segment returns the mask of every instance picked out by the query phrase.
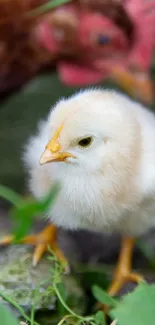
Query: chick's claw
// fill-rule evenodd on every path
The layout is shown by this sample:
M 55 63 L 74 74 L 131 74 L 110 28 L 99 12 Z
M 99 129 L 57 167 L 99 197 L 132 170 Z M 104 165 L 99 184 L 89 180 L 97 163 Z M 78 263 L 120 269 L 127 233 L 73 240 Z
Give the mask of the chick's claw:
M 62 251 L 61 251 L 56 243 L 57 237 L 57 228 L 53 225 L 51 224 L 49 225 L 43 229 L 43 231 L 35 235 L 30 235 L 25 237 L 20 240 L 20 244 L 27 244 L 36 245 L 35 250 L 33 256 L 33 266 L 36 266 L 41 259 L 43 255 L 48 249 L 50 247 L 57 257 L 64 265 L 66 270 L 68 271 L 69 269 L 68 263 Z M 13 236 L 9 235 L 0 240 L 0 245 L 5 245 L 12 244 L 13 242 Z
M 142 281 L 144 281 L 143 275 L 142 277 L 140 274 L 136 273 L 128 272 L 130 273 L 123 273 L 119 275 L 119 278 L 115 278 L 112 283 L 109 289 L 108 290 L 108 294 L 112 296 L 113 296 L 117 295 L 122 287 L 128 282 L 133 282 L 138 283 Z
M 124 285 L 129 282 L 134 282 L 138 284 L 139 282 L 143 281 L 143 282 L 145 281 L 144 278 L 142 278 L 144 277 L 137 273 L 128 272 L 130 273 L 120 273 L 118 278 L 116 277 L 112 282 L 108 290 L 108 294 L 111 296 L 116 296 Z M 109 308 L 109 307 L 101 303 L 99 303 L 98 305 L 97 303 L 97 308 L 103 310 L 107 315 Z

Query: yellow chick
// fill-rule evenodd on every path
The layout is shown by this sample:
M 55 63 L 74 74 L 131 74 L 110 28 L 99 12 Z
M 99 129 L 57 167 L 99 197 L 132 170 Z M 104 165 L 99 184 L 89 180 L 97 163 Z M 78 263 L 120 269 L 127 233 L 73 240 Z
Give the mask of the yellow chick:
M 24 161 L 29 173 L 29 188 L 36 198 L 44 197 L 55 181 L 60 182 L 61 188 L 54 204 L 47 214 L 51 223 L 38 237 L 30 236 L 25 238 L 25 242 L 38 243 L 35 254 L 35 265 L 49 242 L 60 258 L 65 259 L 56 244 L 56 225 L 69 229 L 88 229 L 92 231 L 117 232 L 122 235 L 122 245 L 119 259 L 112 283 L 109 289 L 110 295 L 115 295 L 127 280 L 138 282 L 144 279 L 141 275 L 133 273 L 131 269 L 132 254 L 135 238 L 144 233 L 155 225 L 155 115 L 140 104 L 133 101 L 126 96 L 112 90 L 88 89 L 77 93 L 69 98 L 60 100 L 50 112 L 46 120 L 40 124 L 37 135 L 30 139 L 24 155 Z

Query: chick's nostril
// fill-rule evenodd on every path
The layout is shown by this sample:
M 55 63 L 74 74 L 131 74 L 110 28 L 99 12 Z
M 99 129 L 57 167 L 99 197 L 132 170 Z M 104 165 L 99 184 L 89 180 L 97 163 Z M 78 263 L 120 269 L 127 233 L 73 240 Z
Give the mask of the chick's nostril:
M 61 148 L 59 143 L 54 143 L 50 149 L 50 151 L 54 153 L 60 151 Z

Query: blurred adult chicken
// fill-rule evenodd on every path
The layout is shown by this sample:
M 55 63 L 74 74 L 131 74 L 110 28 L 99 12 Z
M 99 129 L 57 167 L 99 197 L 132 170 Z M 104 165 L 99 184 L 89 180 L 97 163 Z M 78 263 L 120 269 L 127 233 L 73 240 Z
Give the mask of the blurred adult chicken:
M 155 145 L 155 116 L 143 106 L 133 101 L 126 96 L 111 90 L 91 90 L 82 91 L 69 98 L 60 100 L 50 112 L 46 120 L 40 124 L 37 135 L 30 139 L 24 155 L 24 161 L 28 169 L 30 190 L 36 198 L 44 197 L 54 183 L 58 181 L 62 186 L 53 206 L 48 211 L 49 221 L 56 225 L 69 229 L 85 229 L 97 231 L 119 232 L 122 236 L 122 246 L 117 267 L 109 293 L 114 296 L 126 281 L 130 280 L 138 282 L 143 278 L 138 274 L 132 273 L 131 269 L 132 251 L 136 237 L 144 233 L 155 225 Z M 23 241 L 38 244 L 35 254 L 35 263 L 50 243 L 60 258 L 64 258 L 56 245 L 56 229 L 54 225 L 49 225 L 41 235 L 28 237 Z M 12 241 L 7 238 L 7 242 Z
M 107 78 L 113 79 L 126 91 L 131 95 L 148 104 L 152 103 L 152 90 L 150 72 L 153 54 L 155 27 L 155 1 L 139 0 L 111 1 L 93 1 L 90 0 L 82 2 L 80 7 L 75 3 L 68 4 L 56 9 L 54 13 L 50 13 L 38 24 L 37 31 L 38 39 L 41 44 L 52 53 L 70 53 L 70 61 L 63 55 L 57 62 L 57 67 L 60 78 L 64 83 L 70 86 L 82 86 L 100 82 Z
M 132 96 L 147 104 L 151 104 L 153 99 L 152 84 L 150 73 L 152 61 L 154 44 L 155 24 L 155 1 L 139 0 L 108 0 L 99 1 L 87 0 L 83 1 L 79 0 L 73 0 L 60 6 L 50 9 L 50 5 L 49 0 L 0 0 L 0 93 L 17 88 L 22 85 L 30 79 L 41 69 L 45 67 L 51 68 L 56 66 L 60 80 L 65 84 L 71 86 L 80 86 L 96 84 L 103 81 L 108 78 L 113 80 Z M 39 6 L 41 5 L 48 5 L 48 11 Z

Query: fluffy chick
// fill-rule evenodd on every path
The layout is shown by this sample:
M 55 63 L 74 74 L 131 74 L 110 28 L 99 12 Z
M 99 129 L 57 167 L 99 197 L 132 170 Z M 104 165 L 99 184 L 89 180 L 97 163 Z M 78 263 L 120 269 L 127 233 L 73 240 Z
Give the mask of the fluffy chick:
M 119 232 L 123 237 L 121 251 L 113 281 L 109 291 L 110 295 L 115 295 L 127 280 L 138 281 L 143 280 L 140 275 L 131 272 L 131 263 L 134 238 L 142 234 L 155 225 L 155 145 L 155 116 L 143 106 L 133 101 L 126 96 L 111 90 L 89 89 L 78 93 L 67 99 L 61 99 L 50 112 L 46 120 L 40 124 L 37 135 L 30 139 L 24 154 L 24 161 L 29 173 L 29 187 L 34 196 L 38 198 L 45 196 L 53 183 L 59 181 L 61 188 L 55 202 L 48 212 L 49 219 L 53 224 L 69 229 L 88 229 L 94 231 Z
M 155 116 L 140 104 L 132 101 L 127 97 L 114 91 L 100 90 L 87 90 L 74 95 L 68 99 L 61 99 L 51 111 L 46 121 L 40 124 L 37 137 L 31 138 L 24 156 L 24 160 L 30 175 L 30 191 L 38 198 L 44 196 L 55 181 L 59 181 L 62 186 L 54 205 L 49 212 L 48 216 L 53 223 L 68 229 L 88 229 L 96 231 L 117 231 L 129 236 L 139 236 L 155 224 L 155 150 L 154 146 L 155 138 Z M 41 165 L 38 164 L 47 142 L 49 144 L 41 159 Z M 62 153 L 69 154 L 61 158 Z
M 61 183 L 61 189 L 54 204 L 48 213 L 50 221 L 56 225 L 69 229 L 86 229 L 97 231 L 119 232 L 123 237 L 119 260 L 109 292 L 113 296 L 127 280 L 138 281 L 143 280 L 140 275 L 131 272 L 131 262 L 134 238 L 142 234 L 155 225 L 155 219 L 154 215 L 155 205 L 155 116 L 143 106 L 133 101 L 126 96 L 113 91 L 90 89 L 78 93 L 67 99 L 61 99 L 50 112 L 46 121 L 41 123 L 36 137 L 31 138 L 24 156 L 24 160 L 30 175 L 30 190 L 37 197 L 43 197 L 47 192 L 52 184 L 57 181 Z

